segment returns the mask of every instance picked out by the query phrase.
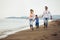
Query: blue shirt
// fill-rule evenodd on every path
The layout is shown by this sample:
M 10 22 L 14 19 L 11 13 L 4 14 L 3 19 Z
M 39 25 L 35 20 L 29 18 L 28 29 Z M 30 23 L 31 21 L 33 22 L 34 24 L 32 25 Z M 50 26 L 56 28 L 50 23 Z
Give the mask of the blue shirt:
M 39 23 L 39 18 L 37 17 L 36 19 L 35 17 L 36 23 Z

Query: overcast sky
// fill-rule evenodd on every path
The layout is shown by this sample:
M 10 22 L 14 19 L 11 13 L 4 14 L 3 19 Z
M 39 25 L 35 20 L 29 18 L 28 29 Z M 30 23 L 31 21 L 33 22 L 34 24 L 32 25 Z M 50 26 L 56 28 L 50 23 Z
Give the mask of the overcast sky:
M 12 16 L 20 17 L 21 16 L 29 16 L 29 10 L 32 9 L 33 9 L 35 14 L 39 15 L 43 15 L 42 14 L 44 10 L 44 6 L 48 6 L 50 11 L 51 11 L 51 14 L 54 15 L 60 15 L 60 0 L 0 0 L 0 18 L 2 18 Z

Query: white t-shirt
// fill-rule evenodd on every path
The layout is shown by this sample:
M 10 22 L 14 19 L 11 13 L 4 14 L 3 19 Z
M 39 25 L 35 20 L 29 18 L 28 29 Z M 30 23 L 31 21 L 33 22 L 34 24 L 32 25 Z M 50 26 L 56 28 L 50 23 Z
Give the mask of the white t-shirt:
M 30 14 L 29 19 L 34 19 L 34 14 Z
M 51 16 L 50 11 L 44 11 L 43 14 L 43 18 L 49 18 L 49 20 Z
M 30 13 L 29 18 L 29 19 L 33 19 L 30 21 L 30 25 L 33 25 L 34 16 L 35 15 Z

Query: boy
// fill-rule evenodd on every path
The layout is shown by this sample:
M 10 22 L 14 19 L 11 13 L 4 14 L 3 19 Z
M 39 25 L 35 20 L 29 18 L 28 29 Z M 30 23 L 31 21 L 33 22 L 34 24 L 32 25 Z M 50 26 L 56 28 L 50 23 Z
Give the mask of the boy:
M 35 15 L 35 17 L 36 23 L 35 21 L 36 29 L 40 28 L 39 27 L 39 19 L 37 15 Z
M 49 10 L 48 12 L 48 7 L 46 5 L 45 7 L 45 11 L 44 11 L 42 16 L 44 19 L 44 28 L 47 28 L 48 26 L 48 20 L 49 18 L 52 19 L 52 15 L 51 15 Z

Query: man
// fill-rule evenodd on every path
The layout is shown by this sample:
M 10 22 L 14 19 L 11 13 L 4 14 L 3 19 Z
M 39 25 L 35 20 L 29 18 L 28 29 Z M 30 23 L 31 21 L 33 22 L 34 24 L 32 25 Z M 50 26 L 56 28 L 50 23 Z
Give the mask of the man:
M 52 15 L 51 15 L 49 10 L 48 12 L 48 7 L 46 5 L 45 7 L 45 11 L 44 11 L 42 16 L 44 20 L 44 28 L 47 28 L 48 26 L 48 19 L 52 19 Z

